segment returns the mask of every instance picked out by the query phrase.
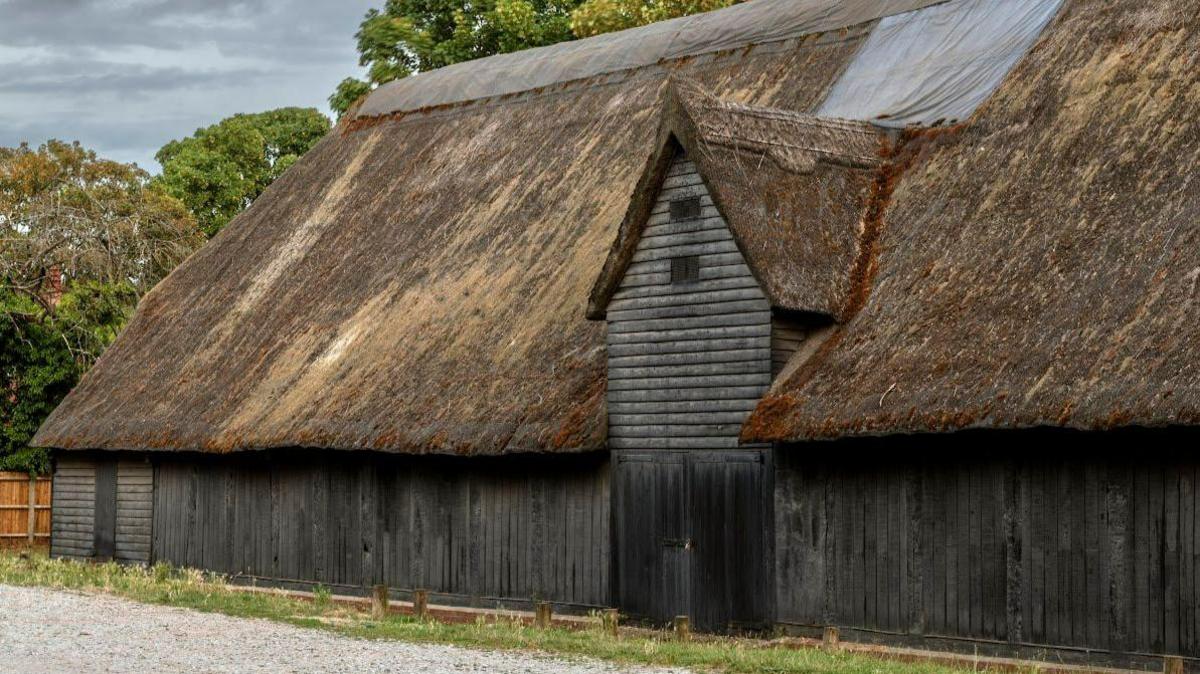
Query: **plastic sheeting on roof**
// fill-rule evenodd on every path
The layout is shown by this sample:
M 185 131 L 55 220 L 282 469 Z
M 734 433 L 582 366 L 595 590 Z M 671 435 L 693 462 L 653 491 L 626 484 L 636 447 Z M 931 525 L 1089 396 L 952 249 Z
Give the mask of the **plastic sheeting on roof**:
M 563 82 L 650 65 L 665 59 L 692 56 L 788 39 L 814 33 L 835 30 L 941 3 L 947 0 L 754 0 L 728 8 L 604 35 L 457 64 L 391 82 L 372 93 L 357 114 L 361 118 L 526 91 Z
M 870 121 L 890 127 L 966 120 L 982 104 L 1035 42 L 1061 5 L 1061 0 L 955 0 L 948 3 L 882 19 L 818 110 L 818 115 Z

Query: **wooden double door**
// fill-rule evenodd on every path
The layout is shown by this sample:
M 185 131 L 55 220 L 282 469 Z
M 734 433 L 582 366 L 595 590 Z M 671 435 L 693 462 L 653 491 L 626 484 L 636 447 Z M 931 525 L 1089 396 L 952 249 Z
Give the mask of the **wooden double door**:
M 696 630 L 723 632 L 762 628 L 771 622 L 771 458 L 769 449 L 717 451 L 614 451 L 613 499 L 614 515 L 614 552 L 616 597 L 624 613 L 662 623 L 686 614 Z

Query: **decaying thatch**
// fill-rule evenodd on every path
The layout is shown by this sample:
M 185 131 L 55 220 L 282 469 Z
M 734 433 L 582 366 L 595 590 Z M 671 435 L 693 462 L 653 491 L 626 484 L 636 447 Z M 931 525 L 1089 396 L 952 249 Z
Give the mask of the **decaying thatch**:
M 1200 0 L 1067 0 L 1056 19 L 998 92 L 962 127 L 906 132 L 876 160 L 880 136 L 858 125 L 797 114 L 815 109 L 872 27 L 869 23 L 762 45 L 685 57 L 493 98 L 358 118 L 339 127 L 220 235 L 148 295 L 126 332 L 44 425 L 35 442 L 48 447 L 227 451 L 295 446 L 470 454 L 601 449 L 605 441 L 604 325 L 584 317 L 601 315 L 624 256 L 636 242 L 637 204 L 647 200 L 672 135 L 689 148 L 762 287 L 778 308 L 828 314 L 839 321 L 820 348 L 804 348 L 743 429 L 745 441 L 789 440 L 986 427 L 1200 424 L 1200 182 Z M 696 84 L 665 99 L 671 78 Z
M 866 305 L 804 367 L 767 397 L 744 429 L 742 439 L 783 440 L 984 427 L 1062 426 L 1091 429 L 1130 425 L 1200 424 L 1200 73 L 1200 0 L 1070 0 L 1032 52 L 962 130 L 911 136 L 895 163 L 905 170 L 885 211 Z
M 654 143 L 666 77 L 676 71 L 727 100 L 791 110 L 811 110 L 857 49 L 870 24 L 825 34 L 678 61 L 516 96 L 353 122 L 334 131 L 215 239 L 147 296 L 124 334 L 44 425 L 35 443 L 58 448 L 195 449 L 214 451 L 300 446 L 415 452 L 478 453 L 591 450 L 604 447 L 604 325 L 585 318 L 586 301 Z
M 755 277 L 775 308 L 839 316 L 849 294 L 851 272 L 858 252 L 862 216 L 886 140 L 881 132 L 862 122 L 817 118 L 803 113 L 727 103 L 709 95 L 689 79 L 675 78 L 668 88 L 656 145 L 659 149 L 643 175 L 589 302 L 589 317 L 601 319 L 629 264 L 678 144 L 697 165 L 709 191 Z

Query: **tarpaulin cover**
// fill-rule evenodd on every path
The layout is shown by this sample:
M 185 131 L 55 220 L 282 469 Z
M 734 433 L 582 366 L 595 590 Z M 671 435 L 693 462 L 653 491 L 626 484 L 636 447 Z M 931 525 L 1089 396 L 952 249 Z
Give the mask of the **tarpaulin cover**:
M 755 0 L 717 11 L 666 21 L 624 31 L 456 64 L 388 83 L 371 94 L 357 114 L 362 118 L 525 91 L 564 82 L 655 64 L 661 60 L 696 55 L 789 39 L 809 34 L 835 30 L 941 3 L 947 0 Z
M 818 110 L 818 115 L 871 121 L 884 126 L 902 127 L 911 124 L 931 125 L 939 121 L 950 123 L 967 119 L 990 95 L 1033 44 L 1061 5 L 1061 0 L 958 0 L 882 19 Z

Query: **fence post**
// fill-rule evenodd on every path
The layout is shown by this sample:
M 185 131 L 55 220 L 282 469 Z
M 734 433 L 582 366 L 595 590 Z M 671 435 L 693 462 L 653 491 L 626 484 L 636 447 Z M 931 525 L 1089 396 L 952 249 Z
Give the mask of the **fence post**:
M 33 546 L 35 539 L 37 516 L 36 518 L 37 495 L 37 479 L 36 475 L 30 475 L 28 486 L 28 527 L 27 532 L 29 545 Z
M 550 602 L 537 602 L 535 608 L 535 626 L 540 629 L 550 629 L 552 622 L 552 610 Z
M 680 641 L 690 641 L 691 635 L 690 621 L 689 616 L 684 615 L 674 617 L 674 631 L 676 639 Z
M 413 611 L 415 616 L 420 620 L 424 621 L 429 617 L 428 612 L 428 591 L 421 589 L 413 591 Z
M 605 610 L 602 616 L 602 621 L 605 630 L 610 636 L 615 638 L 619 636 L 619 609 L 611 608 Z
M 372 598 L 372 613 L 374 618 L 379 619 L 386 617 L 389 609 L 389 587 L 385 584 L 378 584 L 373 587 Z

